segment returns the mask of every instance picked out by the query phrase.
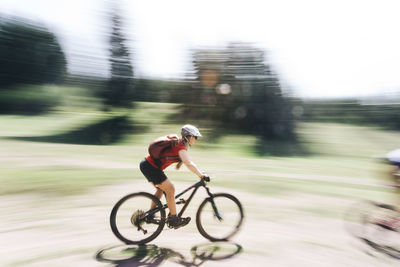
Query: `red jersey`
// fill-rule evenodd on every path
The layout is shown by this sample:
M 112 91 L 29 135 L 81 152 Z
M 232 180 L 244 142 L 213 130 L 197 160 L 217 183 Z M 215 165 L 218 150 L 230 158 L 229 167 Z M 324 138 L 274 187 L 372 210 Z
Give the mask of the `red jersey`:
M 161 168 L 157 167 L 157 166 L 151 156 L 149 155 L 146 156 L 146 160 L 153 166 L 162 170 L 166 169 L 169 166 L 174 163 L 181 161 L 180 157 L 179 156 L 179 151 L 182 150 L 187 150 L 186 146 L 185 145 L 181 140 L 177 145 L 173 146 L 172 149 L 167 149 L 166 151 L 162 152 L 160 156 L 161 162 Z

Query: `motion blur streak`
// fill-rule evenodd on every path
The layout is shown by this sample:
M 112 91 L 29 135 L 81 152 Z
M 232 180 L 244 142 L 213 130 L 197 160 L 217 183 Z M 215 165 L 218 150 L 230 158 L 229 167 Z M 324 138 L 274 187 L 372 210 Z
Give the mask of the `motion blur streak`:
M 315 62 L 328 61 L 341 52 L 334 53 L 324 46 L 334 38 L 337 26 L 343 24 L 338 10 L 326 31 L 323 22 L 328 8 L 316 2 L 308 12 L 303 1 L 295 1 L 274 15 L 273 6 L 282 1 L 267 1 L 266 8 L 257 10 L 261 1 L 204 1 L 194 4 L 190 1 L 27 1 L 15 0 L 8 3 L 17 11 L 29 7 L 46 15 L 46 21 L 20 13 L 0 13 L 0 192 L 0 266 L 101 266 L 107 263 L 116 266 L 200 266 L 333 266 L 393 266 L 399 262 L 386 251 L 398 252 L 398 212 L 399 198 L 397 174 L 385 158 L 386 153 L 398 147 L 400 138 L 400 98 L 397 92 L 369 97 L 362 95 L 351 98 L 301 98 L 294 79 L 299 77 L 308 86 L 314 78 L 322 80 L 321 95 L 340 82 L 340 68 L 331 66 L 333 76 L 303 76 L 303 64 L 328 72 L 325 65 L 314 66 Z M 194 124 L 203 134 L 188 151 L 191 160 L 211 177 L 210 188 L 235 195 L 244 206 L 244 222 L 240 232 L 229 242 L 211 243 L 196 234 L 196 210 L 205 195 L 201 189 L 186 212 L 192 219 L 188 225 L 177 230 L 163 231 L 154 243 L 139 247 L 121 244 L 113 235 L 109 225 L 110 211 L 117 200 L 130 193 L 142 191 L 154 193 L 154 188 L 143 176 L 138 167 L 140 161 L 147 155 L 149 143 L 157 137 L 179 132 L 183 124 Z M 186 169 L 167 168 L 166 173 L 178 191 L 199 179 Z M 373 241 L 354 237 L 354 231 L 344 232 L 344 221 L 358 230 L 369 224 L 378 229 Z M 285 43 L 286 59 L 267 49 L 276 46 L 276 36 L 290 36 L 291 43 Z M 241 32 L 246 36 L 266 37 L 269 45 L 246 38 L 219 39 L 223 34 Z M 156 62 L 151 69 L 172 73 L 176 66 L 185 66 L 176 75 L 156 76 L 147 71 L 143 62 Z M 214 39 L 203 43 L 200 28 L 201 24 Z M 349 3 L 333 2 L 351 15 Z M 374 221 L 361 221 L 373 209 Z M 332 42 L 347 48 L 348 39 Z M 357 13 L 363 13 L 367 4 L 357 7 Z M 357 27 L 352 26 L 351 35 L 358 36 Z M 378 243 L 375 238 L 395 236 Z M 127 221 L 128 232 L 137 230 Z M 302 28 L 313 31 L 308 35 L 303 34 Z M 282 67 L 288 62 L 295 62 L 287 69 Z M 360 203 L 381 203 L 362 207 Z M 348 212 L 364 216 L 347 217 Z M 370 60 L 369 55 L 363 55 L 363 62 Z M 336 59 L 346 68 L 347 61 Z M 388 248 L 388 240 L 396 244 Z M 264 18 L 271 19 L 271 23 L 264 23 Z M 311 61 L 318 55 L 321 61 Z M 317 36 L 315 43 L 309 38 Z

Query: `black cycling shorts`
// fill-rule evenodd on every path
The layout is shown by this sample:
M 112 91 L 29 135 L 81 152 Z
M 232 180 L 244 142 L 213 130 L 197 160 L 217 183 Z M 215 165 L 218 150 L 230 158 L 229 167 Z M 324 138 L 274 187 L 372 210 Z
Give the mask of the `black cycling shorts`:
M 140 169 L 143 174 L 147 179 L 150 183 L 151 182 L 156 185 L 159 184 L 160 184 L 167 179 L 167 177 L 163 171 L 157 168 L 152 165 L 145 159 L 141 161 L 140 165 Z

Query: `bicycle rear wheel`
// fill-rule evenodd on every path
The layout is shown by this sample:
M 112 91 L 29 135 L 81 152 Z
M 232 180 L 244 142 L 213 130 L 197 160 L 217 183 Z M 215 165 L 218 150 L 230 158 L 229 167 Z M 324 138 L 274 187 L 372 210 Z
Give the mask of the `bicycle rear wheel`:
M 117 202 L 113 208 L 110 217 L 110 223 L 112 231 L 118 239 L 127 244 L 144 244 L 149 242 L 156 238 L 161 232 L 165 224 L 165 212 L 159 199 L 149 193 L 143 192 L 139 192 L 137 193 L 129 194 Z M 156 203 L 156 207 L 150 210 L 152 202 Z
M 196 225 L 201 235 L 212 241 L 226 241 L 238 232 L 243 221 L 244 215 L 242 206 L 238 199 L 232 195 L 224 193 L 213 194 L 213 197 L 206 198 L 200 205 L 196 215 Z

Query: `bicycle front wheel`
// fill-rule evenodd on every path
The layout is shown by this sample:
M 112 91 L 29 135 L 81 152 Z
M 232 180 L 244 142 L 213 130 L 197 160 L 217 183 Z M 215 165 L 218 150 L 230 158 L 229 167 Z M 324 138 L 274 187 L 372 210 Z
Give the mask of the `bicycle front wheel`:
M 162 207 L 160 200 L 155 197 L 155 196 L 145 192 L 140 192 L 127 195 L 117 202 L 113 208 L 110 217 L 110 222 L 111 228 L 116 237 L 127 244 L 144 244 L 149 242 L 156 238 L 161 232 L 165 224 L 165 211 Z M 151 210 L 151 206 L 154 201 L 156 207 Z
M 232 195 L 224 193 L 219 193 L 213 195 L 213 196 L 205 199 L 200 205 L 196 215 L 196 225 L 201 235 L 212 241 L 225 241 L 229 239 L 238 232 L 243 221 L 244 215 L 242 206 L 238 199 Z
M 371 209 L 368 215 L 364 216 L 362 221 L 364 232 L 363 231 L 364 236 L 362 238 L 366 243 L 375 249 L 392 257 L 400 260 L 400 216 L 398 210 L 394 206 L 386 204 L 374 202 L 370 202 Z
M 387 204 L 370 201 L 365 201 L 352 206 L 346 214 L 345 218 L 346 228 L 350 233 L 377 251 L 384 253 L 396 259 L 400 259 L 400 214 L 396 207 Z

